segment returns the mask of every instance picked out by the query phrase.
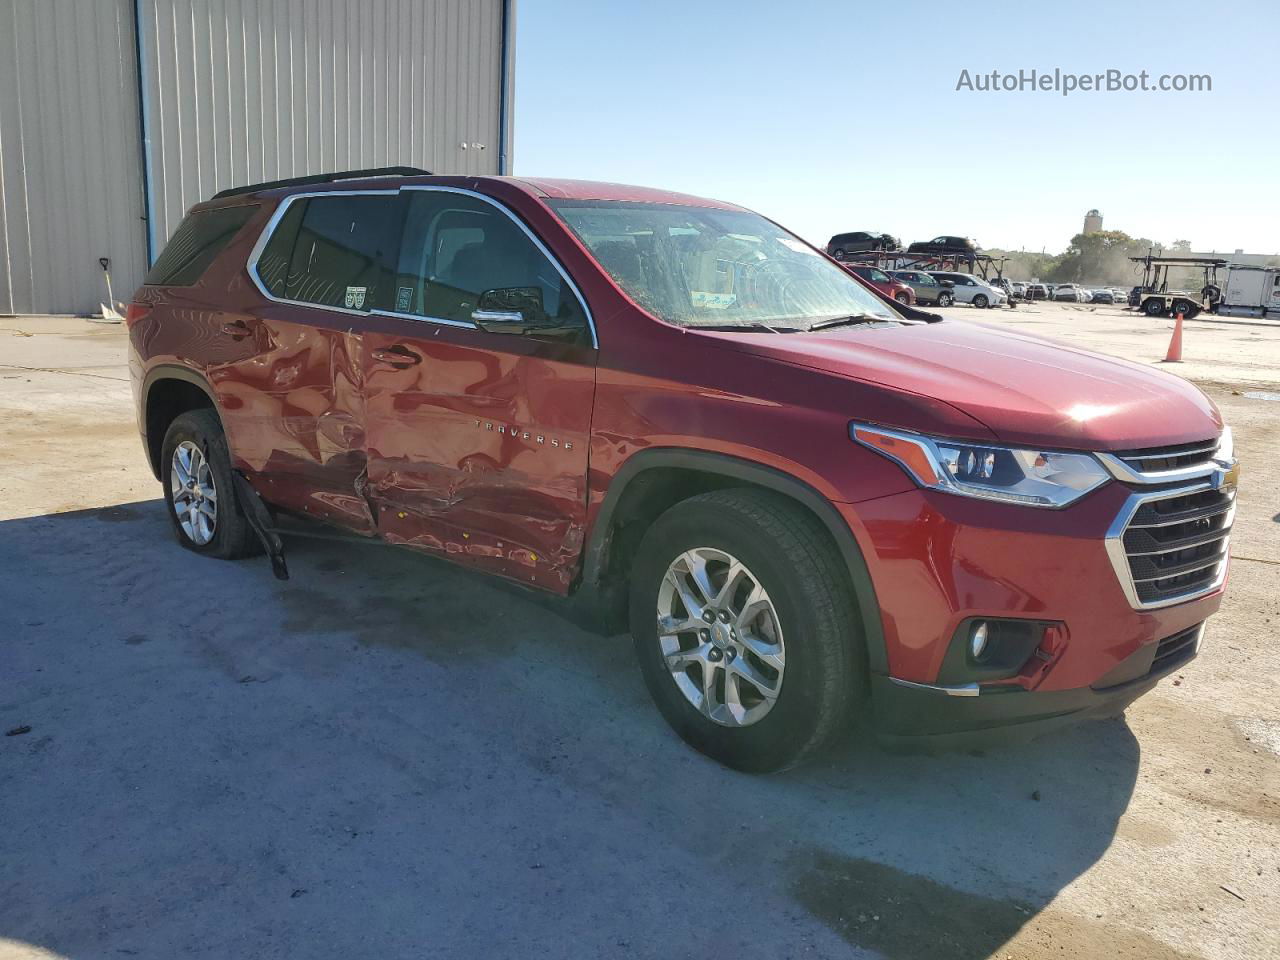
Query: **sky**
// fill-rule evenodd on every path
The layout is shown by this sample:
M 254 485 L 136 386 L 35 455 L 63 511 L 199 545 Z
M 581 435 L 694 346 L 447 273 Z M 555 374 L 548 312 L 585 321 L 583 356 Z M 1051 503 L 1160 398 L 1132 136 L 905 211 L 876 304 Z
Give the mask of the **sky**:
M 1275 0 L 1209 5 L 1180 2 L 985 2 L 981 4 L 728 0 L 518 0 L 513 168 L 517 175 L 575 177 L 655 186 L 727 200 L 758 210 L 819 245 L 835 232 L 880 229 L 909 242 L 944 234 L 970 235 L 984 246 L 1061 253 L 1091 207 L 1102 211 L 1105 227 L 1166 243 L 1187 238 L 1196 250 L 1280 253 L 1280 72 L 1275 69 Z M 1169 74 L 1208 74 L 1213 82 L 1209 92 L 987 92 L 956 89 L 963 75 L 1052 71 L 1072 73 Z

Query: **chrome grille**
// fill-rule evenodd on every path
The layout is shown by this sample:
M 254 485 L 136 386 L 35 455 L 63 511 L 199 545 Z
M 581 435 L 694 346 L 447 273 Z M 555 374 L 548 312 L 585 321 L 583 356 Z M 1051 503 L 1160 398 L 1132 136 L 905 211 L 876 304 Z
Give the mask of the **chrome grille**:
M 1115 452 L 1112 454 L 1139 473 L 1154 473 L 1202 465 L 1210 462 L 1218 448 L 1218 439 L 1207 439 L 1202 441 L 1155 448 Z
M 1162 606 L 1194 598 L 1218 588 L 1225 572 L 1234 507 L 1234 491 L 1205 485 L 1134 497 L 1117 536 L 1108 539 L 1108 547 L 1113 550 L 1113 560 L 1123 560 L 1123 569 L 1117 562 L 1117 570 L 1132 604 L 1138 608 Z

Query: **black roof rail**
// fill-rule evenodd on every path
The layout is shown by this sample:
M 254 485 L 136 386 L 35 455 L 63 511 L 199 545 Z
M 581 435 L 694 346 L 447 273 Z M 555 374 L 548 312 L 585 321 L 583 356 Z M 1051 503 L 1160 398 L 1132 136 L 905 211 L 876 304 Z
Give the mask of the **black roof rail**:
M 326 173 L 239 186 L 226 189 L 215 194 L 212 199 L 220 199 L 282 187 L 321 184 L 344 180 L 391 176 L 424 176 L 431 175 L 431 171 L 411 166 L 387 166 L 382 167 Z

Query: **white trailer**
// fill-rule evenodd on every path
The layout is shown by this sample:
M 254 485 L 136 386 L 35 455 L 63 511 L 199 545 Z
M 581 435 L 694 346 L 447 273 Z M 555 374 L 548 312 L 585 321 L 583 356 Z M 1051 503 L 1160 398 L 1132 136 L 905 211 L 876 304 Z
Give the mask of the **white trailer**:
M 1280 268 L 1232 264 L 1227 266 L 1227 274 L 1217 312 L 1227 316 L 1280 317 Z

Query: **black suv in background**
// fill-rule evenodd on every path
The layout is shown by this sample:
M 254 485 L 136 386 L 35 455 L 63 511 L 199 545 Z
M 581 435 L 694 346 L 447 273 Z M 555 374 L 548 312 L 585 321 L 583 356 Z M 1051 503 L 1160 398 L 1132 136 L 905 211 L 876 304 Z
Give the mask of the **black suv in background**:
M 930 241 L 912 242 L 907 249 L 907 253 L 975 255 L 980 249 L 974 241 L 966 237 L 952 236 L 939 236 Z
M 899 240 L 889 234 L 878 232 L 852 232 L 835 235 L 830 238 L 826 249 L 829 254 L 838 258 L 848 253 L 872 251 L 895 251 L 901 249 Z

